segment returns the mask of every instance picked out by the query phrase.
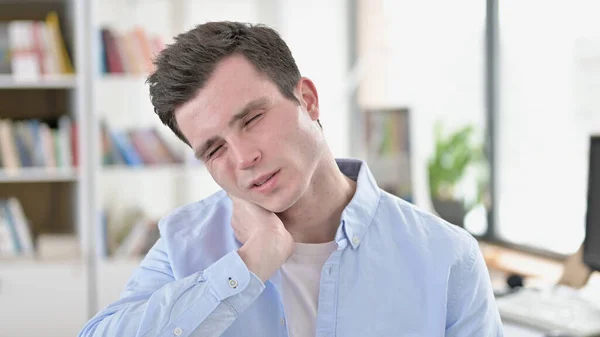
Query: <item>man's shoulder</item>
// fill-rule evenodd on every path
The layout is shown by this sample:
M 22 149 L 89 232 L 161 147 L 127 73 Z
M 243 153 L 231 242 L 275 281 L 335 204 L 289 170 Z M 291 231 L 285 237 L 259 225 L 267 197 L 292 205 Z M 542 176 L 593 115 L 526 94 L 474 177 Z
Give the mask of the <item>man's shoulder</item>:
M 231 200 L 224 191 L 219 191 L 204 199 L 177 208 L 164 217 L 159 222 L 159 228 L 164 252 L 169 258 L 171 268 L 176 278 L 185 277 L 199 270 L 203 270 L 229 252 L 237 248 L 237 242 L 230 224 L 231 214 Z
M 380 221 L 391 222 L 389 227 L 399 233 L 395 234 L 405 237 L 409 244 L 417 249 L 429 249 L 440 254 L 451 254 L 458 258 L 470 254 L 476 241 L 474 237 L 463 228 L 450 223 L 436 215 L 387 192 L 382 192 L 382 197 L 377 216 L 381 216 Z
M 205 225 L 219 219 L 227 216 L 230 212 L 230 206 L 229 199 L 225 191 L 220 190 L 201 200 L 178 207 L 162 218 L 159 222 L 159 228 L 163 237 L 166 234 L 170 234 L 184 230 L 191 230 L 196 229 L 200 226 Z

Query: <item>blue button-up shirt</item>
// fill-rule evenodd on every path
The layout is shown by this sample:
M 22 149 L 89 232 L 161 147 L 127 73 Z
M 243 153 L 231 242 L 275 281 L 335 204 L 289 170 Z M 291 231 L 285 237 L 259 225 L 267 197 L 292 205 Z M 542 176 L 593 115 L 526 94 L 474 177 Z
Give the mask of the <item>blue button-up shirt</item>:
M 354 160 L 338 160 L 338 165 L 343 173 L 357 182 L 356 194 L 343 211 L 335 239 L 338 247 L 325 262 L 321 274 L 315 335 L 321 337 L 329 336 L 352 337 L 379 336 L 400 336 L 495 337 L 504 335 L 493 294 L 487 269 L 475 239 L 462 229 L 447 223 L 380 189 L 365 163 Z M 264 284 L 256 275 L 249 271 L 237 252 L 240 246 L 230 225 L 232 204 L 226 193 L 222 191 L 204 200 L 179 208 L 161 220 L 159 224 L 161 236 L 128 282 L 120 299 L 102 310 L 85 325 L 79 336 L 180 336 L 271 337 L 288 336 L 286 320 L 294 318 L 286 315 L 281 296 L 281 277 L 278 272 Z

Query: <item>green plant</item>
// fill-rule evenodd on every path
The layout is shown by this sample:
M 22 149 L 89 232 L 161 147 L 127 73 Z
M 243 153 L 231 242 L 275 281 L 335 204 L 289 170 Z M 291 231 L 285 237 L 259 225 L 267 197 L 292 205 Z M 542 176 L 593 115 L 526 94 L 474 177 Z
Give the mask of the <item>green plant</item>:
M 457 185 L 465 176 L 469 167 L 483 163 L 485 160 L 482 147 L 477 145 L 473 145 L 472 137 L 474 134 L 474 128 L 470 125 L 465 126 L 446 136 L 443 135 L 441 123 L 437 122 L 435 130 L 435 150 L 433 155 L 428 164 L 428 169 L 430 192 L 431 197 L 440 200 L 456 200 L 456 189 Z M 487 182 L 479 180 L 478 183 L 477 199 L 476 203 L 481 201 Z

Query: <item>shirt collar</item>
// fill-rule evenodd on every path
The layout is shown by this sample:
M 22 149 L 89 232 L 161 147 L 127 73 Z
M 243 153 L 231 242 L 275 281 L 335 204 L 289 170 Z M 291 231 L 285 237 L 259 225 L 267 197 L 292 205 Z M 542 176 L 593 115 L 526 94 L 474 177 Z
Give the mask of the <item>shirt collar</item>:
M 356 181 L 356 190 L 352 199 L 342 212 L 341 219 L 341 224 L 336 234 L 335 240 L 338 244 L 342 244 L 344 237 L 353 249 L 358 247 L 372 222 L 379 202 L 381 192 L 375 180 L 366 163 L 360 160 L 352 159 L 336 159 L 340 171 L 350 178 Z

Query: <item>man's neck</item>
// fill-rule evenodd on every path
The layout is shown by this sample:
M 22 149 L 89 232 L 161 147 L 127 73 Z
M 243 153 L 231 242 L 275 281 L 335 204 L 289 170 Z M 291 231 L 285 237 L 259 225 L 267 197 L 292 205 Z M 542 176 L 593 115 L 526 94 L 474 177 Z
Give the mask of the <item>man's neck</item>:
M 339 169 L 333 156 L 325 156 L 316 169 L 309 187 L 302 197 L 289 209 L 278 215 L 297 243 L 325 243 L 333 240 L 340 222 L 342 212 L 354 195 L 357 183 L 345 176 Z

